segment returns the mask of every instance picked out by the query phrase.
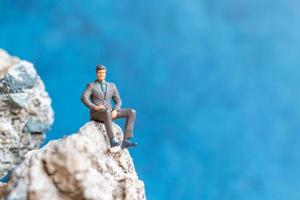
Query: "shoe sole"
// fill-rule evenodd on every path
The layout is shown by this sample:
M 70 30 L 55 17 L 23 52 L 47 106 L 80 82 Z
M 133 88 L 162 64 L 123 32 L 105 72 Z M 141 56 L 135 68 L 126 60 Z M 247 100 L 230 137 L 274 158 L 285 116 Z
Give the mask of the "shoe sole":
M 137 145 L 138 144 L 134 145 L 131 145 L 124 147 L 122 144 L 121 149 L 123 149 L 132 147 L 136 147 Z

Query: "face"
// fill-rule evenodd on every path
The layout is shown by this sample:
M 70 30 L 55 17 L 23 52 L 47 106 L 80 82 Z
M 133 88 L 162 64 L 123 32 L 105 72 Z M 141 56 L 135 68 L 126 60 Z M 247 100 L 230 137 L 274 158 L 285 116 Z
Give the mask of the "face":
M 101 81 L 104 80 L 105 80 L 106 74 L 106 70 L 105 69 L 103 70 L 98 70 L 97 73 L 97 79 Z

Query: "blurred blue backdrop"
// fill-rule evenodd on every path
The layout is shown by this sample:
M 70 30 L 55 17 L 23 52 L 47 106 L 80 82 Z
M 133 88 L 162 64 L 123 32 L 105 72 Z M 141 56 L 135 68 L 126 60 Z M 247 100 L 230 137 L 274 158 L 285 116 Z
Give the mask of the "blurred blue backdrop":
M 145 181 L 147 199 L 154 200 L 167 199 L 180 200 L 187 199 L 218 200 L 252 199 L 275 200 L 300 199 L 300 179 L 299 136 L 300 95 L 297 83 L 299 76 L 300 49 L 299 0 L 258 0 L 247 1 L 229 0 L 225 1 L 209 0 L 153 0 L 149 1 L 105 0 L 71 1 L 49 0 L 0 0 L 0 47 L 15 55 L 34 63 L 52 99 L 55 112 L 55 124 L 48 134 L 46 142 L 76 132 L 89 118 L 88 110 L 80 101 L 80 96 L 87 83 L 95 79 L 95 66 L 99 63 L 105 64 L 108 68 L 107 80 L 116 83 L 123 101 L 123 107 L 131 107 L 136 109 L 137 115 L 135 138 L 139 143 L 139 147 L 131 150 L 138 175 Z M 124 120 L 117 120 L 117 124 L 124 125 Z

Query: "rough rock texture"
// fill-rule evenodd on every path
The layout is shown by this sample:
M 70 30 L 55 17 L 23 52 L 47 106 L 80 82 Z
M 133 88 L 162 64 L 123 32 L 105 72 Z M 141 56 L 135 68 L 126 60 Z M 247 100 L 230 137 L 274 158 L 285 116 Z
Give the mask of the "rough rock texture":
M 0 198 L 4 197 L 6 195 L 7 191 L 7 183 L 4 183 L 0 182 Z
M 6 199 L 11 200 L 41 200 L 45 199 L 58 200 L 109 200 L 113 199 L 120 200 L 141 200 L 145 199 L 144 183 L 137 176 L 132 159 L 127 149 L 113 148 L 109 148 L 109 143 L 104 124 L 92 121 L 87 123 L 80 129 L 78 133 L 66 136 L 62 139 L 50 141 L 49 143 L 39 150 L 32 150 L 25 155 L 25 159 L 14 171 L 8 184 L 8 194 Z M 123 135 L 121 128 L 114 123 L 114 129 L 120 141 Z
M 9 55 L 5 51 L 0 49 L 0 179 L 4 177 L 8 171 L 14 167 L 18 163 L 24 159 L 24 154 L 31 150 L 38 148 L 45 138 L 45 134 L 50 128 L 54 120 L 54 114 L 51 105 L 51 100 L 45 90 L 45 86 L 31 63 Z

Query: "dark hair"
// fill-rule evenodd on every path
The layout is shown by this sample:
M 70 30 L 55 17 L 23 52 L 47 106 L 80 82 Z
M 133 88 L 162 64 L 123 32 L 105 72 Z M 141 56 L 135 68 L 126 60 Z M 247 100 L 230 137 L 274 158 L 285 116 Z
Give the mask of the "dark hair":
M 98 64 L 96 68 L 96 73 L 100 70 L 107 70 L 107 69 L 104 65 L 100 64 Z

